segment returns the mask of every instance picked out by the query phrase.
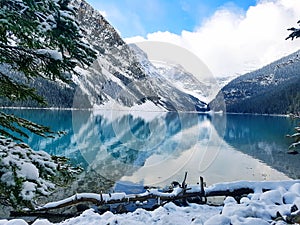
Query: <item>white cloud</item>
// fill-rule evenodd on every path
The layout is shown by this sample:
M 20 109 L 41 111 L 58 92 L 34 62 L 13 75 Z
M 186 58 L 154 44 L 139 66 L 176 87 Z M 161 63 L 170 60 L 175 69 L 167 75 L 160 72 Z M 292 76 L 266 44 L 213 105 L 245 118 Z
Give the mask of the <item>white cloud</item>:
M 141 36 L 133 36 L 135 37 L 125 38 L 125 40 L 128 44 L 129 43 L 141 42 L 147 40 L 145 39 Z
M 159 32 L 148 34 L 146 39 L 152 41 L 163 41 L 179 45 L 188 49 L 195 53 L 200 59 L 206 63 L 215 76 L 219 76 L 230 75 L 238 73 L 244 73 L 256 69 L 297 50 L 300 48 L 300 40 L 288 41 L 285 40 L 289 33 L 286 29 L 292 26 L 297 26 L 296 22 L 300 19 L 300 5 L 299 0 L 279 0 L 275 1 L 265 0 L 257 3 L 257 5 L 249 8 L 246 12 L 237 10 L 231 7 L 219 9 L 215 13 L 192 32 L 186 31 L 182 31 L 181 35 L 173 34 L 169 32 Z M 142 36 L 125 39 L 130 43 L 143 40 Z

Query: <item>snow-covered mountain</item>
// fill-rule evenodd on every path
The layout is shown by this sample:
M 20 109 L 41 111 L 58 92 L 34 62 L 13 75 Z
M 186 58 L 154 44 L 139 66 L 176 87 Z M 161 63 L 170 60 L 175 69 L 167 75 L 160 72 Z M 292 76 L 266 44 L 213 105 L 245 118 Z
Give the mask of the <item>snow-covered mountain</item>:
M 95 10 L 84 1 L 78 0 L 74 0 L 73 3 L 78 9 L 78 18 L 80 25 L 85 31 L 86 40 L 99 52 L 98 58 L 90 68 L 86 69 L 78 68 L 78 72 L 81 73 L 81 77 L 74 77 L 74 81 L 89 98 L 92 104 L 103 105 L 113 102 L 125 106 L 129 107 L 149 101 L 155 104 L 158 108 L 168 110 L 193 111 L 205 111 L 209 110 L 208 105 L 191 95 L 178 88 L 158 74 L 155 69 L 149 70 L 150 63 L 146 57 L 142 59 L 122 40 L 116 31 L 103 17 L 99 12 Z M 148 67 L 143 66 L 147 63 Z
M 99 52 L 99 56 L 92 66 L 86 70 L 79 68 L 78 69 L 82 76 L 74 78 L 74 81 L 89 98 L 92 104 L 100 105 L 104 105 L 111 102 L 119 104 L 123 106 L 131 107 L 138 104 L 142 104 L 148 101 L 152 102 L 159 108 L 169 110 L 192 111 L 206 111 L 210 108 L 205 103 L 194 97 L 180 90 L 166 80 L 161 77 L 154 71 L 149 71 L 143 65 L 136 53 L 122 40 L 116 31 L 103 17 L 99 12 L 95 10 L 84 1 L 78 0 L 74 0 L 73 3 L 78 9 L 78 18 L 80 25 L 85 31 L 85 36 L 88 42 Z M 74 99 L 76 100 L 76 94 Z
M 218 110 L 219 106 L 225 103 L 227 112 L 244 113 L 278 114 L 294 113 L 300 111 L 300 78 L 299 74 L 300 68 L 300 59 L 299 57 L 300 51 L 299 51 L 282 58 L 258 70 L 248 73 L 233 80 L 223 87 L 214 100 L 210 104 L 213 109 Z
M 154 68 L 149 72 L 149 67 L 150 63 L 146 56 L 142 58 L 137 55 L 121 38 L 117 32 L 105 19 L 100 13 L 83 0 L 72 0 L 71 4 L 77 8 L 77 19 L 82 30 L 85 41 L 93 47 L 98 53 L 97 59 L 88 69 L 81 66 L 75 67 L 79 75 L 73 75 L 71 83 L 67 84 L 45 80 L 38 78 L 32 80 L 30 85 L 35 88 L 39 94 L 45 97 L 49 107 L 84 108 L 90 108 L 96 106 L 106 107 L 108 108 L 120 106 L 129 108 L 133 106 L 140 105 L 145 103 L 153 108 L 147 110 L 190 111 L 199 111 L 203 112 L 209 110 L 208 105 L 188 92 L 179 88 L 171 82 L 160 75 Z M 29 106 L 37 107 L 36 103 L 31 101 L 15 103 L 0 98 L 0 105 L 5 106 Z M 144 67 L 147 63 L 148 67 Z
M 160 74 L 170 82 L 177 88 L 205 102 L 209 102 L 215 98 L 218 93 L 221 89 L 223 87 L 236 77 L 229 76 L 231 77 L 219 77 L 208 79 L 202 81 L 198 79 L 192 74 L 188 72 L 180 65 L 167 64 L 163 63 L 155 62 L 154 65 Z
M 147 72 L 150 76 L 159 77 L 164 80 L 164 83 L 168 83 L 175 87 L 183 92 L 187 93 L 205 102 L 209 102 L 216 97 L 221 88 L 227 84 L 237 76 L 219 77 L 207 76 L 201 76 L 201 74 L 197 74 L 201 77 L 197 77 L 193 74 L 187 71 L 182 65 L 172 62 L 164 62 L 155 60 L 149 62 L 149 60 L 145 52 L 144 52 L 135 44 L 130 44 L 131 48 L 135 53 L 143 67 Z
M 220 90 L 217 91 L 220 91 L 224 86 L 225 86 L 233 80 L 237 78 L 237 77 L 241 75 L 229 75 L 231 76 L 217 77 L 216 76 L 216 81 L 220 89 Z
M 180 65 L 173 65 L 162 63 L 154 63 L 155 66 L 160 75 L 164 77 L 167 81 L 173 84 L 176 88 L 197 98 L 202 100 L 203 101 L 207 102 L 209 97 L 210 92 L 209 94 L 210 87 L 206 84 L 203 83 L 196 78 L 191 74 L 185 71 L 183 67 Z

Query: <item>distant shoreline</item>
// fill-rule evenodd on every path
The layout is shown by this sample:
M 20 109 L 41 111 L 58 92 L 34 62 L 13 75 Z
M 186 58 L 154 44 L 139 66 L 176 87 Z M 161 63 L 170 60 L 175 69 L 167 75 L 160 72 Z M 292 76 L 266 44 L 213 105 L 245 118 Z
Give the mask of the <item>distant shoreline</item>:
M 222 114 L 231 115 L 244 115 L 261 116 L 265 116 L 284 117 L 290 117 L 290 114 L 271 114 L 251 113 L 247 113 L 223 112 L 218 112 L 210 111 L 206 112 L 190 111 L 155 111 L 151 110 L 147 111 L 139 110 L 130 110 L 130 108 L 128 108 L 128 110 L 124 109 L 120 109 L 100 108 L 72 108 L 48 107 L 50 108 L 44 107 L 19 107 L 1 106 L 0 109 L 13 109 L 24 110 L 22 109 L 31 110 L 55 110 L 60 111 L 58 110 L 67 111 L 100 111 L 104 110 L 106 111 L 110 110 L 119 111 L 130 111 L 134 112 L 138 111 L 149 112 L 158 112 L 165 113 L 172 112 L 187 113 L 204 114 L 208 114 L 213 115 L 211 114 L 224 115 Z
M 58 110 L 67 111 L 110 111 L 108 110 L 116 111 L 120 111 L 139 112 L 157 112 L 166 113 L 173 112 L 186 113 L 205 114 L 214 114 L 214 112 L 210 111 L 206 112 L 194 111 L 161 111 L 155 110 L 157 111 L 151 110 L 141 110 L 133 109 L 133 110 L 129 108 L 127 109 L 120 109 L 102 108 L 68 108 L 50 107 L 48 108 L 46 107 L 6 107 L 1 106 L 0 109 L 10 109 L 25 110 L 23 109 L 30 110 L 55 110 L 60 111 Z M 215 114 L 219 114 L 221 113 L 217 113 Z

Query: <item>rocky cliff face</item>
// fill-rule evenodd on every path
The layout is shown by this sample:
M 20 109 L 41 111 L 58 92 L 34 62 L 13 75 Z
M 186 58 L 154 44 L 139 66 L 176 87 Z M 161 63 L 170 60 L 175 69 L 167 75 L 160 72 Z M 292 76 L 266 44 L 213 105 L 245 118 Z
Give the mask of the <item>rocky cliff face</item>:
M 207 111 L 209 107 L 197 98 L 185 92 L 180 90 L 167 80 L 160 76 L 158 72 L 153 69 L 149 71 L 149 67 L 145 67 L 145 64 L 151 65 L 146 56 L 142 57 L 138 56 L 121 38 L 113 27 L 105 20 L 103 16 L 84 1 L 78 0 L 74 0 L 73 3 L 78 10 L 78 19 L 81 27 L 85 30 L 84 34 L 88 43 L 90 43 L 99 53 L 98 58 L 90 68 L 86 69 L 78 68 L 82 76 L 74 78 L 74 81 L 89 98 L 92 104 L 101 105 L 111 102 L 116 102 L 121 105 L 129 107 L 149 101 L 153 103 L 159 108 L 169 110 L 192 111 Z

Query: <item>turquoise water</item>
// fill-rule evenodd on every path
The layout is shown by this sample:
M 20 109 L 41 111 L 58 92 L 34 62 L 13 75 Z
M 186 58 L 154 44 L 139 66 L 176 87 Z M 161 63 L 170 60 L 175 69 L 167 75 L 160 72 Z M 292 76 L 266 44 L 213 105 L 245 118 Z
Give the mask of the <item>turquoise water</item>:
M 211 115 L 184 113 L 135 112 L 107 110 L 101 111 L 39 110 L 21 110 L 9 109 L 5 111 L 51 127 L 55 131 L 66 131 L 66 136 L 46 139 L 32 134 L 28 140 L 24 139 L 34 150 L 44 150 L 51 154 L 68 156 L 72 163 L 82 166 L 85 170 L 77 184 L 73 184 L 73 189 L 80 189 L 80 191 L 91 191 L 92 188 L 105 190 L 111 188 L 116 184 L 135 184 L 155 186 L 164 186 L 169 184 L 174 180 L 182 181 L 185 171 L 188 171 L 188 182 L 194 184 L 199 180 L 199 176 L 203 176 L 207 184 L 237 180 L 273 180 L 295 178 L 300 178 L 300 156 L 286 154 L 288 147 L 291 142 L 285 135 L 292 132 L 296 122 L 284 117 L 247 115 Z

